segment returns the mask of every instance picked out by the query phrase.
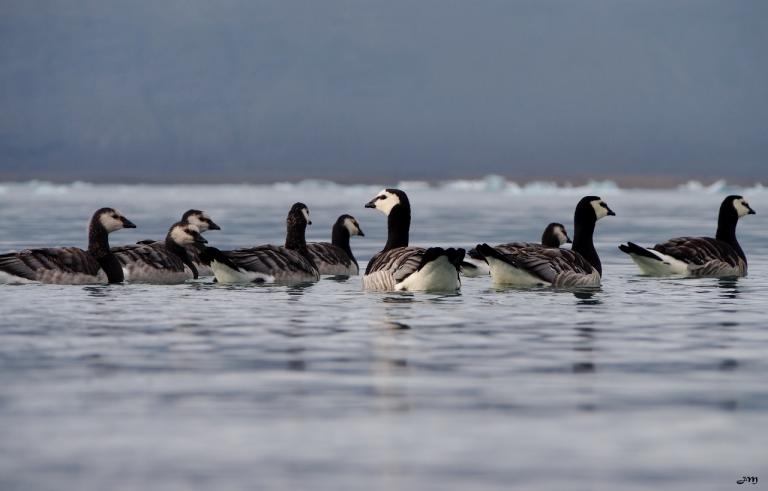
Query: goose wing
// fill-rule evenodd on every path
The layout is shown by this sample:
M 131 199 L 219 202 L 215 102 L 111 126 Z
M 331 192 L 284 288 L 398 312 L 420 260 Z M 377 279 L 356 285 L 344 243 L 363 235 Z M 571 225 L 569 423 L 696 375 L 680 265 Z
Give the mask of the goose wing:
M 309 252 L 313 259 L 316 265 L 320 266 L 320 264 L 342 265 L 348 267 L 352 264 L 352 260 L 344 250 L 330 243 L 321 242 L 323 243 L 308 243 L 307 245 Z
M 747 271 L 747 264 L 745 259 L 740 256 L 739 252 L 726 242 L 707 237 L 680 237 L 655 245 L 653 250 L 672 257 L 687 264 L 691 274 L 695 276 L 714 276 L 745 275 Z
M 142 265 L 157 270 L 166 270 L 176 272 L 184 272 L 185 266 L 179 257 L 169 251 L 162 242 L 153 242 L 149 244 L 134 244 L 115 247 L 111 248 L 111 252 L 115 255 L 120 263 L 124 268 L 134 265 Z
M 657 251 L 675 258 L 690 264 L 702 266 L 713 261 L 725 263 L 732 267 L 737 267 L 741 259 L 736 250 L 725 242 L 713 238 L 705 237 L 678 237 L 656 245 L 652 248 Z
M 81 276 L 96 277 L 103 273 L 98 262 L 90 253 L 75 247 L 64 247 L 62 248 L 51 248 L 29 249 L 17 252 L 0 255 L 0 270 L 14 276 L 34 281 L 54 282 L 63 281 L 65 276 Z
M 582 277 L 591 277 L 597 273 L 590 263 L 579 254 L 571 250 L 543 247 L 539 246 L 517 249 L 506 255 L 510 263 L 553 285 L 574 285 L 582 282 L 577 280 Z
M 418 247 L 400 247 L 377 253 L 370 261 L 366 269 L 366 275 L 373 274 L 379 272 L 385 272 L 391 274 L 396 284 L 416 271 L 421 264 L 425 249 Z
M 222 252 L 236 267 L 246 270 L 267 275 L 278 277 L 282 274 L 289 275 L 297 273 L 318 276 L 317 268 L 298 252 L 281 246 L 269 245 L 255 247 Z

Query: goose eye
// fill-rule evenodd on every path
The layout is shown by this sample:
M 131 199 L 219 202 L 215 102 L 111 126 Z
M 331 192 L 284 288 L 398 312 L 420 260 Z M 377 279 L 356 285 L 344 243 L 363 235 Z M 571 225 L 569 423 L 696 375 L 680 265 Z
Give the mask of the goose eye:
M 381 195 L 376 198 L 379 200 L 383 200 L 387 198 L 383 195 Z
M 601 206 L 605 208 L 607 208 L 607 204 L 603 202 L 601 202 L 600 205 Z
M 119 217 L 115 214 L 113 214 L 112 217 L 114 219 L 119 219 Z

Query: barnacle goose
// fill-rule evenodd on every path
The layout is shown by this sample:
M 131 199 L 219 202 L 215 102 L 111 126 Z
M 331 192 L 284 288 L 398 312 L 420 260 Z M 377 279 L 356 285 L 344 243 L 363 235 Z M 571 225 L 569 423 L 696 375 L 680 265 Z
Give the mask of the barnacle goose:
M 350 247 L 350 236 L 365 236 L 355 218 L 345 213 L 339 217 L 333 226 L 331 243 L 324 242 L 307 244 L 309 252 L 321 275 L 332 275 L 349 276 L 359 274 L 359 267 Z
M 655 276 L 680 275 L 680 276 L 709 277 L 744 276 L 748 273 L 746 256 L 736 238 L 736 226 L 740 217 L 756 213 L 741 196 L 732 195 L 725 198 L 720 207 L 715 238 L 705 237 L 681 237 L 672 239 L 649 248 L 644 248 L 632 242 L 618 246 L 620 250 L 628 254 L 644 274 Z
M 205 248 L 200 255 L 202 263 L 210 266 L 218 282 L 223 283 L 264 282 L 274 282 L 285 283 L 315 281 L 319 279 L 319 273 L 307 248 L 305 237 L 306 226 L 310 224 L 308 208 L 302 203 L 295 203 L 290 210 L 287 219 L 287 232 L 284 246 L 266 245 L 230 251 L 221 251 L 212 247 Z
M 593 235 L 596 222 L 603 217 L 616 215 L 600 197 L 588 196 L 581 199 L 576 208 L 574 216 L 574 238 L 571 250 L 536 246 L 503 251 L 485 244 L 479 244 L 476 249 L 488 262 L 493 280 L 496 284 L 511 284 L 527 286 L 544 285 L 563 287 L 599 286 L 602 272 L 601 262 L 593 244 Z
M 572 242 L 567 233 L 566 229 L 562 224 L 553 222 L 547 225 L 542 235 L 541 243 L 537 243 L 517 242 L 501 244 L 494 247 L 502 252 L 507 253 L 511 250 L 526 247 L 541 247 L 558 248 L 563 244 Z M 467 252 L 468 257 L 462 262 L 461 273 L 468 277 L 474 277 L 491 274 L 488 264 L 483 257 L 474 248 Z
M 153 242 L 149 244 L 135 244 L 111 248 L 112 253 L 116 256 L 122 267 L 126 281 L 133 282 L 168 284 L 182 283 L 188 279 L 198 279 L 198 271 L 196 266 L 192 261 L 188 252 L 191 248 L 200 248 L 207 242 L 201 235 L 197 226 L 186 222 L 178 222 L 170 227 L 164 242 Z
M 376 254 L 368 263 L 363 280 L 363 287 L 368 290 L 391 291 L 456 291 L 460 286 L 458 271 L 465 254 L 464 249 L 433 247 L 429 248 L 409 247 L 409 232 L 411 217 L 411 207 L 406 193 L 397 189 L 384 189 L 364 207 L 377 209 L 388 217 L 388 238 L 383 250 Z
M 117 259 L 110 251 L 108 236 L 111 232 L 125 228 L 136 228 L 133 223 L 113 208 L 101 208 L 94 213 L 89 224 L 88 250 L 72 247 L 30 249 L 0 255 L 0 283 L 17 283 L 34 282 L 64 284 L 115 283 L 122 282 L 124 278 L 123 271 Z
M 220 230 L 221 228 L 203 211 L 194 209 L 190 209 L 183 214 L 180 223 L 187 223 L 196 226 L 201 234 L 209 230 Z M 208 266 L 202 264 L 199 259 L 199 248 L 193 245 L 187 247 L 187 253 L 190 260 L 196 268 L 199 276 L 210 276 L 213 274 L 211 270 Z M 154 244 L 162 245 L 165 241 L 147 240 L 143 240 L 136 243 L 141 245 Z M 195 278 L 199 277 L 196 274 Z

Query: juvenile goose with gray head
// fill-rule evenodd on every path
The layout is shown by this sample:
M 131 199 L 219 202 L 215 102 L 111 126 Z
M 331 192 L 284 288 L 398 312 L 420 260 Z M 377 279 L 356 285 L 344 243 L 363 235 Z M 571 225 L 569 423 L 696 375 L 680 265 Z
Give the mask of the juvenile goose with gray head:
M 201 234 L 209 230 L 220 230 L 220 227 L 203 211 L 194 209 L 190 209 L 183 214 L 179 223 L 183 224 L 186 223 L 196 226 L 198 230 Z M 199 276 L 210 276 L 213 274 L 209 267 L 201 263 L 199 259 L 199 247 L 193 245 L 187 247 L 187 253 L 191 262 L 195 265 Z M 154 244 L 163 245 L 165 241 L 147 240 L 143 240 L 136 243 L 141 245 Z
M 397 189 L 384 189 L 373 199 L 364 206 L 368 208 L 374 208 L 385 214 L 388 220 L 388 238 L 383 250 L 378 253 L 369 261 L 363 280 L 363 287 L 368 290 L 389 291 L 455 291 L 461 286 L 458 272 L 465 253 L 464 249 L 433 247 L 429 248 L 409 247 L 409 233 L 411 217 L 411 207 L 406 193 Z
M 539 247 L 558 248 L 564 244 L 572 242 L 567 233 L 566 229 L 562 224 L 553 222 L 547 225 L 542 235 L 541 243 L 517 242 L 502 244 L 495 246 L 498 251 L 505 254 L 511 253 L 511 251 L 527 247 Z M 473 248 L 468 253 L 468 258 L 462 262 L 461 273 L 468 277 L 475 277 L 490 274 L 490 269 L 487 262 L 484 257 Z
M 287 227 L 285 246 L 266 245 L 229 251 L 223 251 L 210 247 L 205 248 L 199 256 L 203 264 L 209 265 L 219 283 L 232 283 L 269 282 L 288 283 L 314 281 L 319 280 L 319 273 L 308 250 L 305 238 L 306 226 L 310 224 L 308 208 L 302 203 L 295 203 L 290 210 L 286 221 Z
M 88 250 L 72 247 L 30 249 L 0 255 L 0 283 L 20 283 L 33 282 L 63 284 L 120 283 L 124 280 L 123 272 L 119 262 L 110 251 L 108 236 L 111 232 L 125 228 L 136 228 L 133 223 L 113 208 L 101 208 L 94 213 L 89 223 Z
M 705 237 L 681 237 L 672 239 L 649 248 L 642 247 L 632 242 L 620 245 L 619 249 L 629 255 L 644 274 L 655 276 L 667 276 L 671 275 L 701 277 L 720 277 L 743 276 L 747 274 L 747 261 L 746 256 L 736 238 L 736 228 L 739 218 L 756 213 L 742 196 L 732 195 L 725 198 L 721 204 L 718 217 L 718 225 L 715 238 Z
M 616 215 L 602 199 L 596 196 L 586 196 L 577 204 L 574 216 L 574 238 L 571 250 L 538 246 L 515 249 L 504 252 L 485 244 L 479 244 L 476 248 L 477 252 L 487 260 L 493 281 L 498 284 L 509 284 L 525 286 L 546 285 L 561 287 L 599 286 L 602 273 L 601 263 L 593 242 L 593 235 L 596 222 L 603 217 Z
M 169 284 L 182 283 L 189 279 L 198 279 L 198 271 L 188 252 L 192 248 L 198 249 L 208 242 L 201 235 L 197 226 L 186 222 L 178 222 L 170 227 L 164 242 L 153 242 L 149 244 L 136 244 L 111 248 L 112 253 L 116 256 L 122 267 L 126 281 L 134 283 L 148 283 Z
M 349 276 L 359 274 L 359 267 L 350 247 L 350 236 L 365 236 L 355 218 L 345 213 L 339 217 L 332 228 L 332 238 L 331 243 L 324 242 L 307 244 L 309 252 L 321 275 L 332 275 Z

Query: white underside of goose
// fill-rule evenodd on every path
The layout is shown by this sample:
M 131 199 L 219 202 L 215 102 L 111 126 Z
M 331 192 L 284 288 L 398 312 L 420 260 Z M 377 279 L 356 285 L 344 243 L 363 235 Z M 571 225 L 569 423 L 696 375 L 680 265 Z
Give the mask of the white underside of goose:
M 522 269 L 517 268 L 506 262 L 493 257 L 487 257 L 488 265 L 493 282 L 497 284 L 501 284 L 525 286 L 533 286 L 550 285 L 552 284 L 541 279 Z
M 629 255 L 643 273 L 652 276 L 672 276 L 676 275 L 683 276 L 689 276 L 691 272 L 689 264 L 685 262 L 650 248 L 643 248 L 658 258 L 658 260 L 631 253 Z
M 217 282 L 224 284 L 237 283 L 251 283 L 256 282 L 271 283 L 275 282 L 275 277 L 271 275 L 240 269 L 235 270 L 228 266 L 217 261 L 213 260 L 210 265 L 211 270 L 216 278 Z
M 449 260 L 447 256 L 441 255 L 425 265 L 419 270 L 410 275 L 395 285 L 395 291 L 454 291 L 461 287 L 456 268 Z

